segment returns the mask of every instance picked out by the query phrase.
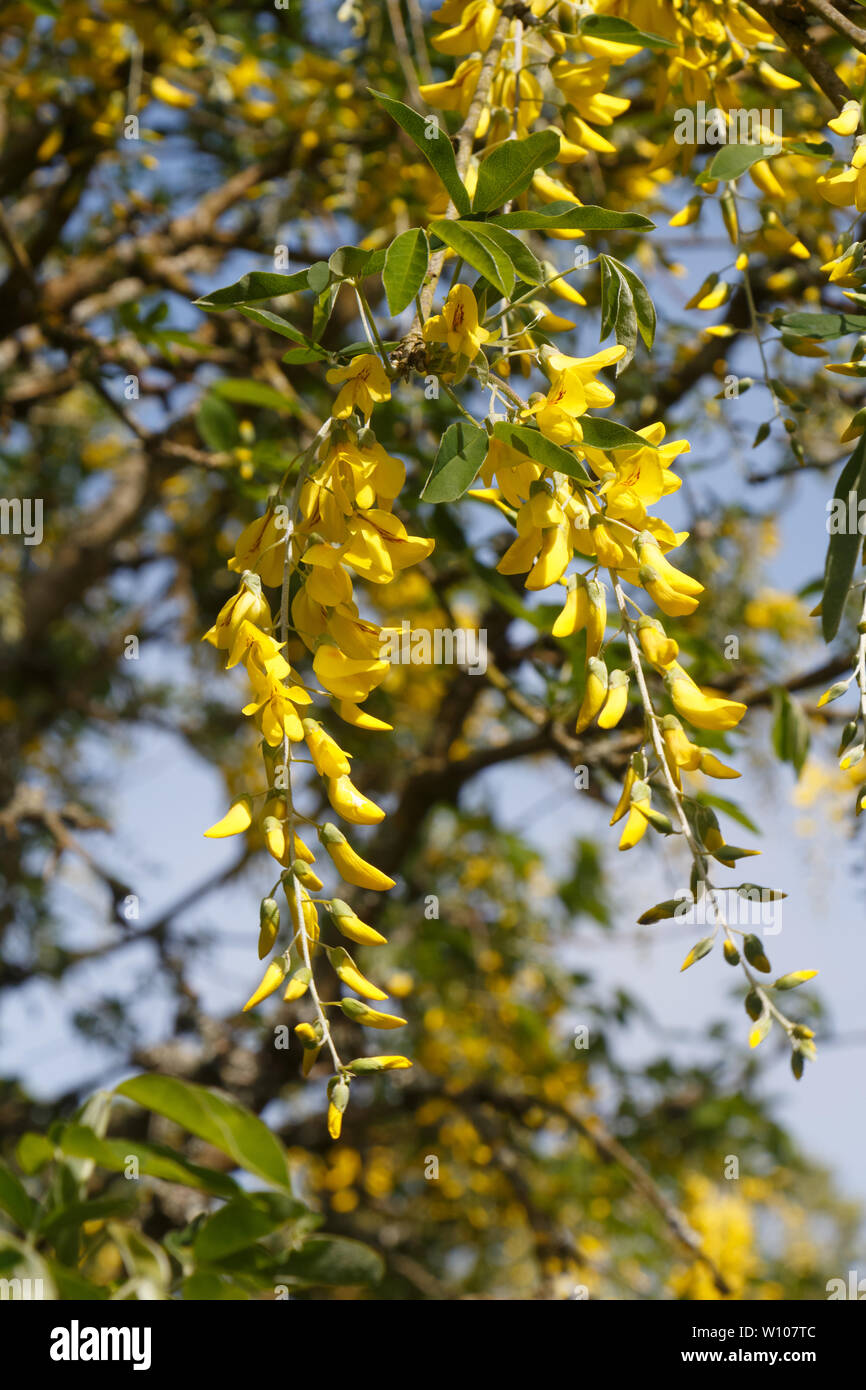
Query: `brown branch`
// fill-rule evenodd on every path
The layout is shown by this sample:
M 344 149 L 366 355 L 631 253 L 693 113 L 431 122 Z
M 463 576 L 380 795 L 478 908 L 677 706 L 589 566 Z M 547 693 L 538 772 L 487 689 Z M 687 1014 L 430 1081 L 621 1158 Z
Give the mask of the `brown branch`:
M 400 7 L 400 0 L 386 0 L 387 11 L 398 57 L 405 79 L 411 103 L 416 108 L 421 105 L 421 96 L 418 86 L 417 77 Z
M 750 7 L 773 28 L 793 55 L 799 60 L 816 84 L 838 111 L 852 98 L 851 92 L 822 55 L 809 31 L 807 17 L 798 7 L 783 0 L 749 0 Z
M 866 34 L 864 30 L 838 11 L 828 0 L 803 0 L 814 12 L 822 17 L 828 25 L 841 35 L 848 38 L 861 52 L 866 52 Z

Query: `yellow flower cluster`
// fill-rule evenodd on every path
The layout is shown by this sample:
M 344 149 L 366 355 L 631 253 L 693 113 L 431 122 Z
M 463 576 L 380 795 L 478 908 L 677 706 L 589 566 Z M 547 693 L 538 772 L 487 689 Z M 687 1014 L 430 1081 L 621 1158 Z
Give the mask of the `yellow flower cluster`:
M 249 1010 L 286 983 L 284 999 L 294 1001 L 311 992 L 318 1017 L 297 1027 L 307 1074 L 325 1043 L 331 1049 L 337 1071 L 330 1090 L 329 1129 L 334 1138 L 339 1134 L 352 1075 L 410 1065 L 403 1057 L 360 1058 L 344 1067 L 338 1060 L 312 971 L 312 959 L 320 945 L 319 905 L 324 905 L 332 925 L 345 938 L 360 945 L 380 945 L 386 938 L 359 918 L 342 898 L 316 898 L 323 885 L 314 868 L 315 856 L 300 831 L 315 828 L 293 808 L 291 796 L 291 746 L 303 743 L 335 814 L 352 826 L 380 823 L 386 813 L 352 783 L 350 755 L 310 712 L 315 694 L 328 698 L 339 719 L 356 728 L 386 730 L 391 727 L 361 707 L 388 672 L 389 663 L 381 658 L 382 628 L 361 617 L 353 595 L 353 578 L 381 585 L 432 553 L 433 541 L 410 535 L 391 509 L 405 479 L 405 467 L 352 419 L 355 409 L 368 421 L 373 402 L 390 396 L 390 384 L 377 357 L 364 353 L 328 375 L 341 386 L 331 419 L 301 469 L 292 503 L 276 505 L 246 527 L 238 539 L 229 568 L 242 576 L 239 589 L 226 603 L 205 638 L 227 654 L 227 667 L 245 665 L 253 695 L 242 711 L 260 728 L 267 789 L 240 797 L 221 821 L 204 833 L 213 838 L 245 832 L 258 819 L 269 852 L 279 864 L 293 929 L 289 946 L 271 964 L 244 1008 Z M 344 883 L 367 890 L 386 891 L 395 881 L 361 857 L 334 823 L 315 824 L 319 839 Z M 388 996 L 362 974 L 344 947 L 326 946 L 329 961 L 341 983 L 366 999 L 382 1001 Z M 350 996 L 337 1001 L 345 1016 L 366 1027 L 389 1030 L 406 1022 Z M 259 957 L 270 956 L 277 942 L 281 915 L 271 894 L 262 901 Z M 312 686 L 286 659 L 290 634 L 311 654 Z M 263 588 L 280 589 L 282 618 L 278 635 Z M 263 806 L 257 818 L 252 808 L 259 798 Z
M 692 898 L 710 893 L 709 858 L 731 867 L 749 852 L 727 845 L 710 806 L 685 790 L 684 774 L 726 779 L 739 776 L 693 733 L 726 734 L 744 718 L 745 704 L 694 682 L 665 623 L 695 612 L 704 586 L 670 558 L 688 540 L 654 511 L 681 483 L 675 467 L 689 443 L 667 439 L 661 421 L 635 432 L 591 413 L 613 406 L 616 394 L 600 374 L 630 361 L 638 332 L 649 347 L 656 318 L 646 289 L 630 267 L 602 255 L 603 338 L 614 330 L 617 343 L 586 357 L 567 356 L 546 335 L 575 326 L 549 310 L 547 292 L 585 306 L 563 270 L 536 257 L 537 235 L 521 241 L 516 230 L 569 240 L 584 236 L 583 225 L 635 226 L 635 219 L 601 210 L 608 223 L 583 222 L 570 167 L 617 152 L 609 136 L 631 102 L 606 90 L 614 70 L 667 37 L 651 63 L 660 103 L 673 87 L 689 101 L 713 98 L 726 112 L 738 94 L 734 75 L 751 62 L 776 90 L 797 87 L 763 57 L 779 44 L 749 10 L 712 1 L 600 0 L 592 8 L 534 0 L 518 15 L 490 0 L 444 0 L 433 48 L 458 60 L 453 76 L 421 87 L 427 103 L 465 118 L 457 147 L 427 152 L 413 133 L 422 118 L 388 96 L 381 99 L 442 177 L 427 231 L 411 229 L 411 251 L 393 241 L 381 262 L 389 306 L 417 304 L 418 318 L 396 352 L 388 353 L 357 278 L 335 271 L 354 290 L 369 348 L 343 352 L 326 375 L 337 391 L 329 419 L 298 463 L 290 499 L 280 494 L 240 536 L 230 567 L 242 580 L 207 637 L 250 676 L 253 696 L 243 709 L 261 731 L 267 780 L 260 825 L 289 899 L 293 938 L 246 1005 L 252 1007 L 288 980 L 284 998 L 311 997 L 316 1017 L 297 1026 L 307 1071 L 326 1045 L 334 1062 L 328 1127 L 338 1134 L 352 1076 L 372 1068 L 340 1062 L 327 1021 L 328 1007 L 374 1029 L 402 1022 L 355 997 L 321 1001 L 310 962 L 319 944 L 319 905 L 347 940 L 375 945 L 384 939 L 340 899 L 325 900 L 289 785 L 292 748 L 303 744 L 335 813 L 351 825 L 376 825 L 385 813 L 352 782 L 350 755 L 309 712 L 315 694 L 329 699 L 336 717 L 361 730 L 391 727 L 362 708 L 390 669 L 382 654 L 383 628 L 361 616 L 354 585 L 386 586 L 430 554 L 433 542 L 410 534 L 393 509 L 405 481 L 405 466 L 379 445 L 369 423 L 399 377 L 431 373 L 470 423 L 471 453 L 487 451 L 470 495 L 496 507 L 516 528 L 497 568 L 533 592 L 565 589 L 551 635 L 572 644 L 584 667 L 574 693 L 575 734 L 627 724 L 638 734 L 611 824 L 625 820 L 618 847 L 631 850 L 650 829 L 683 835 L 693 857 Z M 784 1018 L 748 970 L 771 968 L 748 935 L 724 925 L 725 957 L 740 964 L 732 933 L 741 935 L 758 1042 L 776 1019 L 788 1032 L 800 1068 L 812 1039 Z M 384 889 L 393 881 L 358 856 L 336 826 L 317 825 L 319 839 L 347 883 Z M 341 982 L 368 1001 L 385 997 L 340 947 L 328 947 L 329 960 Z M 801 246 L 769 209 L 753 244 L 800 257 Z M 490 391 L 490 409 L 479 427 L 454 392 L 467 377 Z M 262 903 L 260 955 L 270 955 L 279 934 L 279 912 L 271 894 Z M 714 274 L 690 301 L 704 311 L 723 305 L 731 289 Z M 547 381 L 525 401 L 508 382 L 512 360 Z M 234 833 L 251 825 L 253 797 L 245 797 L 210 834 Z M 739 242 L 736 204 L 726 191 L 720 201 L 728 236 Z M 447 258 L 455 261 L 451 287 L 435 312 L 438 277 Z M 651 186 L 667 177 L 665 151 L 649 148 Z M 306 678 L 289 661 L 290 642 L 310 653 L 312 674 Z M 752 178 L 766 194 L 773 186 L 771 169 L 758 160 Z M 609 306 L 621 296 L 634 312 L 625 330 Z M 542 132 L 548 110 L 559 110 L 555 141 Z M 281 590 L 277 624 L 262 589 Z M 707 954 L 715 937 L 697 943 L 685 965 Z M 474 289 L 459 277 L 466 263 L 482 276 Z M 409 1064 L 385 1057 L 372 1070 Z M 646 920 L 674 914 L 662 903 Z M 589 20 L 613 21 L 598 33 Z

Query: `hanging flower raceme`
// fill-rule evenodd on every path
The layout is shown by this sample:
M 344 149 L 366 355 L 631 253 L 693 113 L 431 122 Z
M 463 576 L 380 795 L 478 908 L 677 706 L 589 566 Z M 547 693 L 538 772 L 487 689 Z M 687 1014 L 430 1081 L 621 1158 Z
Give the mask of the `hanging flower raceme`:
M 277 500 L 241 533 L 228 569 L 241 573 L 240 589 L 224 604 L 206 639 L 227 655 L 226 667 L 245 666 L 252 695 L 242 710 L 260 730 L 266 787 L 238 797 L 226 815 L 205 834 L 213 839 L 257 829 L 282 872 L 260 905 L 259 958 L 278 952 L 243 1008 L 250 1011 L 284 986 L 283 999 L 291 1003 L 310 996 L 316 1017 L 296 1028 L 306 1075 L 325 1046 L 336 1066 L 329 1092 L 328 1131 L 338 1136 L 356 1063 L 340 1063 L 326 1010 L 337 1006 L 350 1021 L 374 1029 L 400 1027 L 405 1021 L 347 997 L 329 1003 L 321 999 L 315 984 L 314 959 L 323 948 L 342 985 L 369 1000 L 384 1001 L 387 994 L 363 974 L 345 948 L 327 945 L 319 909 L 324 906 L 326 926 L 356 945 L 382 945 L 386 939 L 338 897 L 324 898 L 309 833 L 316 834 L 336 872 L 348 886 L 380 893 L 394 887 L 394 879 L 366 860 L 332 820 L 314 822 L 296 812 L 292 797 L 293 746 L 303 745 L 332 810 L 349 827 L 375 825 L 386 813 L 352 782 L 351 756 L 315 714 L 317 697 L 328 700 L 336 717 L 355 727 L 386 730 L 390 726 L 361 708 L 389 671 L 389 663 L 381 658 L 382 632 L 378 625 L 362 618 L 353 594 L 356 579 L 381 585 L 431 553 L 434 542 L 410 534 L 391 509 L 405 478 L 404 464 L 384 451 L 366 427 L 360 435 L 351 415 L 356 409 L 366 422 L 376 401 L 389 398 L 390 384 L 380 360 L 353 359 L 350 369 L 330 373 L 342 387 L 333 412 L 346 422 L 322 430 L 296 482 L 294 506 Z M 363 1073 L 411 1065 L 405 1057 L 355 1059 Z M 286 659 L 290 641 L 299 640 L 310 656 L 310 671 L 304 676 Z M 262 586 L 280 590 L 278 607 L 289 620 L 276 625 Z M 284 940 L 280 909 L 275 893 L 282 886 L 288 912 Z
M 638 236 L 653 225 L 638 213 L 584 206 L 583 167 L 615 158 L 630 98 L 618 94 L 624 64 L 645 51 L 660 108 L 671 89 L 688 101 L 716 99 L 728 123 L 744 65 L 779 91 L 791 84 L 766 59 L 778 47 L 774 33 L 748 11 L 716 0 L 595 0 L 594 14 L 628 21 L 627 29 L 586 24 L 585 7 L 534 0 L 526 7 L 502 7 L 491 0 L 444 0 L 433 49 L 457 60 L 453 74 L 421 88 L 429 105 L 465 118 L 455 145 L 436 122 L 382 93 L 377 98 L 424 156 L 430 217 L 426 227 L 404 228 L 385 250 L 348 246 L 284 284 L 288 296 L 306 281 L 318 309 L 345 288 L 355 296 L 367 348 L 330 352 L 292 327 L 308 363 L 326 359 L 325 380 L 337 390 L 330 416 L 263 514 L 244 528 L 228 566 L 241 580 L 207 636 L 231 667 L 244 666 L 252 689 L 243 710 L 261 733 L 265 784 L 238 797 L 209 836 L 258 831 L 280 870 L 260 909 L 258 954 L 269 962 L 246 1010 L 282 989 L 284 1001 L 308 1001 L 311 1016 L 296 1025 L 306 1075 L 326 1048 L 334 1067 L 328 1090 L 328 1129 L 337 1138 L 354 1076 L 410 1065 L 405 1058 L 386 1056 L 340 1062 L 328 1011 L 375 1031 L 399 1028 L 404 1021 L 382 1008 L 386 994 L 349 955 L 349 946 L 381 946 L 385 937 L 341 896 L 324 896 L 322 862 L 350 888 L 387 892 L 395 881 L 360 852 L 357 828 L 380 824 L 386 812 L 353 778 L 352 757 L 338 735 L 339 722 L 374 733 L 391 727 L 364 707 L 388 675 L 381 627 L 360 611 L 358 584 L 369 601 L 430 555 L 434 542 L 411 533 L 395 508 L 407 470 L 378 443 L 369 421 L 415 373 L 448 397 L 456 411 L 421 496 L 427 502 L 457 502 L 475 473 L 470 495 L 496 508 L 512 527 L 497 568 L 555 604 L 551 632 L 574 672 L 566 712 L 578 740 L 604 741 L 613 730 L 628 760 L 612 824 L 623 822 L 618 848 L 629 852 L 650 833 L 680 836 L 692 855 L 689 906 L 720 902 L 709 873 L 711 859 L 728 868 L 753 852 L 728 844 L 702 790 L 704 778 L 731 779 L 739 774 L 719 756 L 747 708 L 729 693 L 701 686 L 689 673 L 678 642 L 705 594 L 684 557 L 688 533 L 675 531 L 658 510 L 678 487 L 686 440 L 667 440 L 661 421 L 636 430 L 598 413 L 617 409 L 611 374 L 627 369 L 640 339 L 651 350 L 656 319 L 648 291 L 631 266 L 599 252 L 602 347 L 587 357 L 563 353 L 550 336 L 576 327 L 551 309 L 551 295 L 585 311 L 588 298 L 568 278 L 592 263 L 557 264 L 558 243 L 625 229 Z M 722 929 L 724 959 L 746 971 L 753 1042 L 778 1022 L 792 1044 L 795 1073 L 814 1050 L 808 1032 L 786 1019 L 753 972 L 770 968 L 752 935 L 719 916 L 714 932 L 692 948 L 685 966 L 705 957 Z M 763 208 L 752 242 L 769 254 L 808 255 L 771 208 Z M 675 155 L 644 141 L 633 197 L 654 199 Z M 291 773 L 302 759 L 320 781 L 327 819 L 311 820 L 297 813 Z M 832 202 L 858 207 L 859 152 L 849 170 L 820 186 Z M 738 271 L 747 266 L 735 199 L 726 187 L 718 199 Z M 715 271 L 691 299 L 696 309 L 709 312 L 725 304 L 733 287 Z M 392 326 L 383 333 L 363 293 L 367 278 L 380 274 Z M 346 995 L 322 1000 L 314 965 L 323 953 Z M 764 197 L 777 197 L 776 165 L 762 157 L 751 177 Z M 720 180 L 705 179 L 678 223 L 688 225 Z M 524 399 L 509 383 L 513 361 L 541 387 Z M 860 262 L 842 246 L 835 275 L 843 284 Z M 681 915 L 679 899 L 650 908 L 641 921 Z M 391 340 L 405 310 L 415 317 L 396 344 Z M 490 393 L 487 414 L 476 421 L 479 393 Z M 440 295 L 437 281 L 448 263 L 452 284 Z M 284 926 L 276 895 L 282 888 L 288 909 Z M 647 34 L 670 40 L 657 53 Z M 680 152 L 686 167 L 699 141 Z

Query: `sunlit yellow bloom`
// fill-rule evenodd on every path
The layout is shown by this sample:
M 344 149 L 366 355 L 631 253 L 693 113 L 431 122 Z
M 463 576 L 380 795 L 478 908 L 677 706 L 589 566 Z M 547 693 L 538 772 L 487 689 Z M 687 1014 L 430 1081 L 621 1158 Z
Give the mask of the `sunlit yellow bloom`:
M 618 846 L 619 850 L 628 850 L 638 843 L 648 829 L 649 823 L 647 818 L 636 804 L 632 804 L 629 809 L 628 816 Z
M 242 796 L 233 802 L 228 812 L 216 823 L 203 833 L 210 838 L 222 838 L 241 833 L 249 828 L 252 823 L 251 803 L 249 796 Z
M 357 407 L 368 421 L 375 404 L 390 399 L 391 385 L 380 359 L 372 353 L 359 354 L 347 366 L 331 369 L 325 376 L 330 384 L 344 383 L 334 404 L 333 414 L 336 419 L 345 418 Z
M 695 684 L 676 662 L 666 677 L 666 684 L 677 711 L 692 724 L 699 728 L 722 731 L 733 729 L 744 716 L 747 708 L 745 704 L 731 700 L 709 689 L 703 689 Z
M 468 113 L 478 80 L 482 65 L 482 58 L 474 57 L 466 59 L 457 66 L 451 79 L 440 82 L 421 85 L 419 90 L 423 100 L 436 109 L 458 111 L 464 118 Z
M 467 285 L 459 284 L 451 288 L 441 314 L 429 318 L 423 326 L 423 339 L 429 343 L 445 343 L 453 356 L 463 355 L 470 361 L 474 360 L 483 344 L 489 340 L 491 333 L 479 326 L 477 302 L 471 289 Z
M 467 5 L 458 0 L 458 4 L 452 6 L 447 3 L 433 13 L 433 17 L 443 23 L 449 23 L 453 26 L 433 38 L 432 44 L 440 53 L 457 56 L 477 52 L 485 52 L 489 46 L 500 17 L 500 10 L 488 0 L 473 0 Z
M 261 591 L 261 583 L 258 576 L 251 573 L 245 575 L 241 589 L 224 604 L 213 627 L 202 638 L 220 649 L 229 649 L 233 644 L 234 638 L 241 623 L 247 619 L 257 626 L 271 627 L 272 621 L 269 606 Z
M 389 671 L 389 663 L 383 660 L 368 658 L 350 658 L 335 645 L 324 642 L 317 649 L 313 663 L 314 672 L 326 690 L 340 699 L 355 703 L 363 702 L 374 688 L 382 682 Z
M 358 855 L 335 825 L 327 822 L 318 832 L 320 838 L 343 880 L 356 886 L 375 891 L 384 891 L 393 887 L 395 881 Z
M 354 824 L 363 825 L 377 824 L 384 819 L 385 812 L 356 788 L 346 774 L 328 780 L 328 798 L 333 808 L 346 820 Z
M 228 563 L 229 569 L 239 573 L 248 570 L 256 572 L 264 584 L 273 587 L 280 585 L 283 576 L 286 544 L 286 528 L 280 512 L 270 512 L 249 524 L 242 532 L 237 542 L 234 556 Z

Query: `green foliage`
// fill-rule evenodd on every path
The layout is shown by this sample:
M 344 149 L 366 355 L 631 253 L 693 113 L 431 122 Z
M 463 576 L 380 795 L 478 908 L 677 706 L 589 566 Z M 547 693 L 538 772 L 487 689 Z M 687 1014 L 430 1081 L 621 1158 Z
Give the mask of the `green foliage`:
M 368 1285 L 382 1279 L 382 1258 L 358 1241 L 314 1233 L 322 1219 L 292 1194 L 288 1156 L 277 1138 L 255 1115 L 207 1088 L 166 1077 L 143 1076 L 122 1084 L 116 1092 L 202 1140 L 229 1159 L 242 1177 L 268 1181 L 278 1190 L 259 1191 L 243 1186 L 217 1167 L 196 1164 L 168 1145 L 105 1134 L 112 1120 L 112 1100 L 106 1095 L 95 1097 L 72 1123 L 57 1123 L 48 1136 L 24 1134 L 16 1149 L 24 1179 L 19 1179 L 6 1164 L 0 1164 L 0 1207 L 9 1221 L 0 1220 L 0 1264 L 5 1278 L 42 1279 L 44 1297 L 65 1299 L 138 1298 L 256 1298 L 277 1292 L 282 1285 L 294 1289 Z M 174 1232 L 164 1248 L 141 1232 L 139 1223 L 146 1218 L 151 1192 L 151 1179 L 195 1193 L 190 1209 L 197 1212 L 186 1227 Z

